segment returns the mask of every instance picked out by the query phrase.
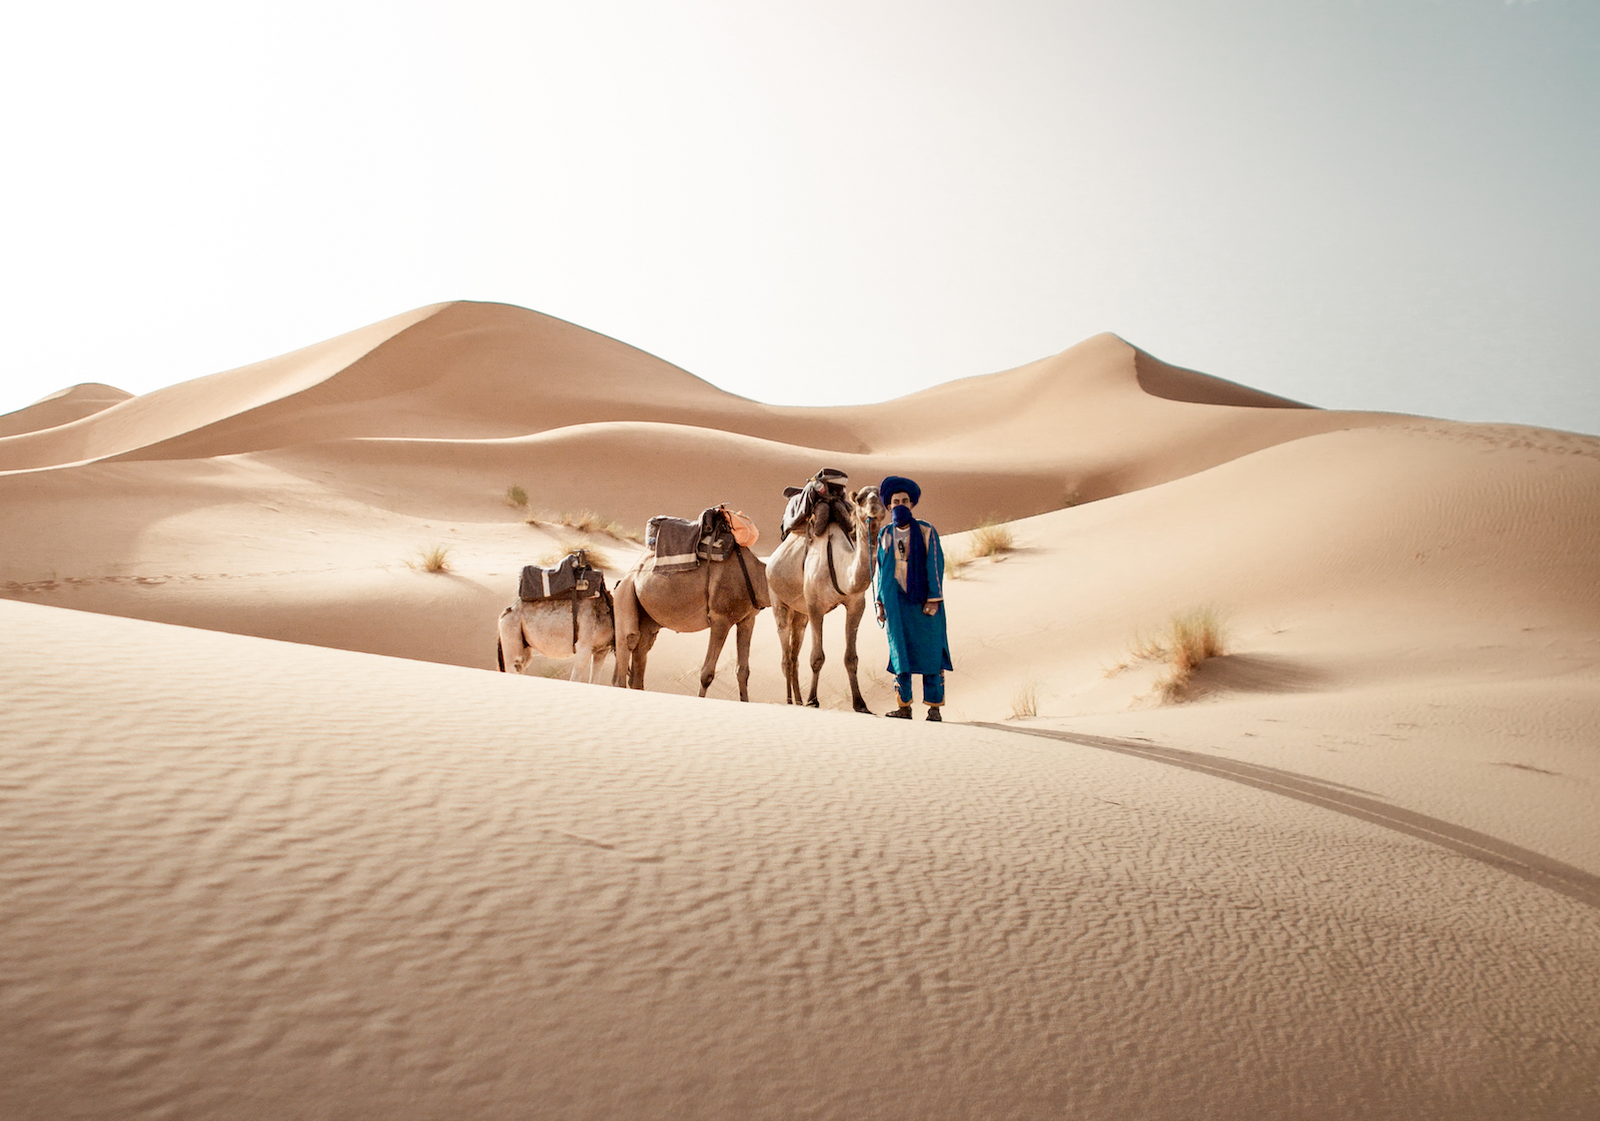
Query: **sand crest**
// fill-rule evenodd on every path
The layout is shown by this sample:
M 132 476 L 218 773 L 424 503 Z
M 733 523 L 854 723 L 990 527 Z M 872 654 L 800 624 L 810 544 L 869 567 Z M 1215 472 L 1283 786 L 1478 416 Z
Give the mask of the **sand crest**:
M 0 419 L 0 769 L 0 1118 L 379 1117 L 1593 1117 L 1600 1114 L 1600 915 L 1591 896 L 1600 856 L 1600 439 L 1539 429 L 1319 410 L 1163 362 L 1108 334 L 1031 364 L 869 406 L 778 408 L 730 395 L 663 360 L 563 321 L 501 304 L 426 307 L 299 352 L 134 398 L 106 386 L 79 386 Z M 902 724 L 848 713 L 839 613 L 829 619 L 819 712 L 786 707 L 771 615 L 756 623 L 749 705 L 736 705 L 730 643 L 709 700 L 693 699 L 705 635 L 663 635 L 642 693 L 557 681 L 567 663 L 538 657 L 527 677 L 494 674 L 496 619 L 523 565 L 583 544 L 618 574 L 637 556 L 644 519 L 727 501 L 756 518 L 770 553 L 786 486 L 827 464 L 866 484 L 892 472 L 918 477 L 950 558 L 950 722 Z M 1201 665 L 1180 706 L 1158 703 L 1161 664 L 1132 651 L 1174 615 L 1207 604 L 1224 620 L 1227 652 Z M 891 705 L 882 634 L 868 621 L 861 630 L 862 686 L 875 711 Z M 1010 549 L 974 558 L 975 525 L 1006 520 Z M 1545 882 L 1507 860 L 1559 870 Z

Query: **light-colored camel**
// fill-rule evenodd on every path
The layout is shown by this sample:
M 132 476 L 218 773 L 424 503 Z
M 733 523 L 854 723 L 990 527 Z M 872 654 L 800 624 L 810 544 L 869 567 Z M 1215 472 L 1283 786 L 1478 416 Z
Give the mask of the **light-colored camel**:
M 530 661 L 532 650 L 553 659 L 576 656 L 569 678 L 574 681 L 583 678 L 592 683 L 597 670 L 613 647 L 615 632 L 611 592 L 604 590 L 600 595 L 577 601 L 578 627 L 576 649 L 573 640 L 573 608 L 570 599 L 556 598 L 533 601 L 518 600 L 502 612 L 498 624 L 497 659 L 501 670 L 522 674 Z
M 859 687 L 857 637 L 875 572 L 877 534 L 888 518 L 876 486 L 865 486 L 852 496 L 854 526 L 850 532 L 832 520 L 821 535 L 811 536 L 801 530 L 790 534 L 768 559 L 768 580 L 772 591 L 774 616 L 777 624 L 788 703 L 801 704 L 799 669 L 800 648 L 809 623 L 812 679 L 806 705 L 817 707 L 820 672 L 825 660 L 822 638 L 824 617 L 841 604 L 846 609 L 844 662 L 856 712 L 869 712 Z
M 700 696 L 704 697 L 715 676 L 716 666 L 730 630 L 736 630 L 737 672 L 740 701 L 748 701 L 749 651 L 758 611 L 771 605 L 765 566 L 747 547 L 741 546 L 724 561 L 704 561 L 693 571 L 665 574 L 656 572 L 654 554 L 646 553 L 621 579 L 615 589 L 616 660 L 613 679 L 616 685 L 642 689 L 649 652 L 663 628 L 684 634 L 710 629 L 707 653 L 700 674 Z

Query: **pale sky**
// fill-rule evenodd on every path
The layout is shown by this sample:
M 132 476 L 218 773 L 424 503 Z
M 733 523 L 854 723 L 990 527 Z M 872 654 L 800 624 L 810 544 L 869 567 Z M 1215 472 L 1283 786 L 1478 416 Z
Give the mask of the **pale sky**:
M 774 403 L 840 404 L 889 398 L 947 380 L 1014 367 L 1108 329 L 1164 359 L 1325 407 L 1385 409 L 1600 432 L 1600 0 L 996 0 L 409 2 L 13 4 L 0 45 L 0 106 L 7 169 L 0 179 L 0 412 L 85 380 L 139 392 L 269 357 L 425 304 L 459 298 L 512 302 L 570 320 L 659 355 L 730 391 Z

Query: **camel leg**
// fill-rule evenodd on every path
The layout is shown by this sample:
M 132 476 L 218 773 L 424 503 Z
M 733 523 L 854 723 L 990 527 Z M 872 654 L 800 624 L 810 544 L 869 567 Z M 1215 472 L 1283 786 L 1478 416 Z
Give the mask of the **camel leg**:
M 616 657 L 613 674 L 613 686 L 626 687 L 630 686 L 633 657 L 640 635 L 640 611 L 634 579 L 631 573 L 624 576 L 613 589 L 613 638 Z
M 819 707 L 818 693 L 821 669 L 825 661 L 825 652 L 823 648 L 823 614 L 813 612 L 809 617 L 811 644 L 810 666 L 813 674 L 807 705 L 811 707 Z
M 792 698 L 791 704 L 799 705 L 803 703 L 799 672 L 800 653 L 808 621 L 806 616 L 798 612 L 791 612 L 789 617 L 787 632 L 783 637 L 787 661 L 787 680 L 786 687 Z
M 736 635 L 737 670 L 740 698 L 741 702 L 748 702 L 748 683 L 750 672 L 750 649 L 755 625 L 756 615 L 752 614 L 743 619 L 737 624 Z
M 868 597 L 862 596 L 846 603 L 845 631 L 846 639 L 844 662 L 851 689 L 854 710 L 859 713 L 871 713 L 862 696 L 858 678 L 858 667 L 859 659 L 857 645 L 858 632 L 866 607 Z
M 581 617 L 576 652 L 580 655 L 575 661 L 569 680 L 578 682 L 582 671 L 586 681 L 592 684 L 598 667 L 603 662 L 606 651 L 614 639 L 612 628 L 605 626 L 589 608 L 589 600 Z
M 628 675 L 631 663 L 631 650 L 625 643 L 619 640 L 614 652 L 613 676 L 612 685 L 616 687 L 628 687 Z
M 649 653 L 660 633 L 659 625 L 652 623 L 648 626 L 641 620 L 639 631 L 632 638 L 631 662 L 628 681 L 629 687 L 643 691 L 645 671 Z
M 781 668 L 785 680 L 786 704 L 801 704 L 801 698 L 798 671 L 799 645 L 804 632 L 804 616 L 792 611 L 783 603 L 776 603 L 773 608 L 780 642 Z
M 499 651 L 499 664 L 502 671 L 520 673 L 527 660 L 527 648 L 522 629 L 522 621 L 516 607 L 507 607 L 498 619 Z
M 704 697 L 715 676 L 717 662 L 720 656 L 730 629 L 730 623 L 725 617 L 715 616 L 711 619 L 710 633 L 706 658 L 701 669 L 700 682 L 701 686 L 699 696 Z
M 592 685 L 610 650 L 609 645 L 596 649 L 591 649 L 590 656 L 590 667 L 586 682 Z
M 579 656 L 575 657 L 572 668 L 569 674 L 569 682 L 576 682 L 580 680 L 580 674 L 587 669 L 587 676 L 592 680 L 595 660 L 593 651 L 580 651 Z
M 774 603 L 773 612 L 780 648 L 780 665 L 786 688 L 786 704 L 794 704 L 794 698 L 789 686 L 788 622 L 790 613 L 786 605 L 780 601 Z

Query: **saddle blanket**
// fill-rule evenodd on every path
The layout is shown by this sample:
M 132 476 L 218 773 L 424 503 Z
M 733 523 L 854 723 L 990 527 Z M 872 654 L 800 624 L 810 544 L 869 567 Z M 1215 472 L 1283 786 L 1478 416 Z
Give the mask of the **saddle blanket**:
M 705 509 L 696 521 L 664 515 L 653 516 L 647 524 L 646 546 L 654 551 L 654 570 L 662 575 L 692 571 L 704 561 L 722 561 L 730 557 L 737 545 L 727 518 L 719 506 Z
M 691 571 L 700 565 L 699 548 L 702 534 L 700 522 L 664 515 L 659 515 L 651 518 L 647 524 L 647 546 L 653 546 L 656 571 L 663 574 Z
M 567 556 L 555 566 L 547 567 L 528 565 L 522 569 L 519 585 L 519 598 L 528 602 L 557 597 L 571 597 L 575 591 L 578 598 L 588 598 L 600 594 L 604 586 L 604 576 L 602 572 L 584 564 L 580 553 L 575 552 Z

